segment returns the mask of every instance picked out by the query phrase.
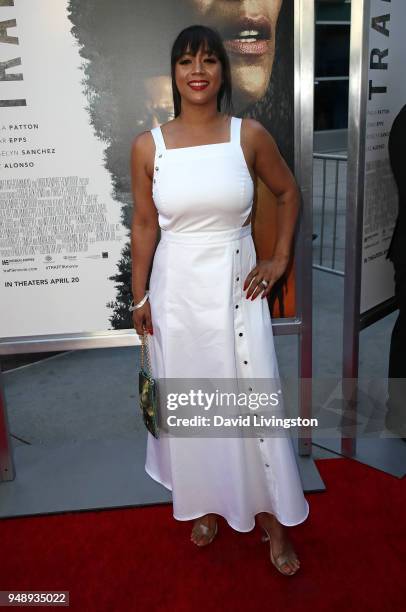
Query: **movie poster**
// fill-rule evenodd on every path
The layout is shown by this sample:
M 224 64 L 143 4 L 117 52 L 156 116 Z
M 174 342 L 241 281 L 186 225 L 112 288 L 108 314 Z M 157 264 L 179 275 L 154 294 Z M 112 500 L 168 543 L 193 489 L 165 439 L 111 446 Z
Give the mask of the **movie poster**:
M 2 311 L 0 337 L 10 337 L 91 332 L 133 328 L 128 308 L 131 298 L 130 228 L 133 206 L 130 179 L 130 148 L 135 135 L 174 118 L 170 70 L 170 48 L 180 29 L 198 23 L 217 28 L 223 38 L 231 61 L 234 116 L 256 118 L 271 132 L 288 164 L 293 170 L 294 130 L 293 0 L 268 0 L 239 3 L 217 0 L 0 0 L 0 79 L 1 131 L 0 178 L 1 226 L 0 235 Z M 253 236 L 259 258 L 271 258 L 276 236 L 276 199 L 261 181 L 257 180 L 253 219 Z M 295 316 L 293 264 L 287 277 L 276 285 L 269 301 L 272 317 Z
M 398 209 L 398 192 L 390 165 L 388 149 L 388 140 L 391 127 L 396 116 L 406 103 L 406 83 L 405 74 L 406 40 L 403 27 L 406 22 L 406 2 L 402 0 L 371 0 L 367 21 L 369 32 L 368 75 L 365 85 L 367 89 L 364 202 L 362 255 L 361 314 L 394 296 L 393 264 L 386 257 L 393 233 Z

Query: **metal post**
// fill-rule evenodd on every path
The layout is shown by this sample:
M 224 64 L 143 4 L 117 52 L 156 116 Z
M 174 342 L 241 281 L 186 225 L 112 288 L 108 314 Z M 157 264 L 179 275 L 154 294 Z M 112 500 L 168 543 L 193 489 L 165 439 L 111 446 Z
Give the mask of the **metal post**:
M 313 128 L 314 84 L 314 0 L 296 0 L 295 7 L 295 173 L 301 188 L 303 203 L 301 212 L 295 261 L 296 267 L 296 311 L 301 320 L 298 357 L 299 389 L 299 413 L 302 418 L 310 418 L 312 414 L 312 250 L 313 208 L 312 204 L 313 178 Z M 311 455 L 311 428 L 302 429 L 298 444 L 299 455 Z
M 323 167 L 323 184 L 322 199 L 321 220 L 320 243 L 320 249 L 319 264 L 323 266 L 323 259 L 324 237 L 324 225 L 325 215 L 326 193 L 326 173 L 327 159 L 322 159 Z
M 364 188 L 365 156 L 365 127 L 366 97 L 365 75 L 367 68 L 368 53 L 366 20 L 366 12 L 369 7 L 369 0 L 352 1 L 351 17 L 350 68 L 348 136 L 347 195 L 345 260 L 343 338 L 343 395 L 345 403 L 344 420 L 348 424 L 342 433 L 341 450 L 343 455 L 354 456 L 356 452 L 356 430 L 357 386 L 359 354 L 361 270 Z
M 339 170 L 339 160 L 336 160 L 335 167 L 335 189 L 334 202 L 333 225 L 332 251 L 332 268 L 335 269 L 336 242 L 337 228 L 337 219 L 338 197 L 338 192 Z

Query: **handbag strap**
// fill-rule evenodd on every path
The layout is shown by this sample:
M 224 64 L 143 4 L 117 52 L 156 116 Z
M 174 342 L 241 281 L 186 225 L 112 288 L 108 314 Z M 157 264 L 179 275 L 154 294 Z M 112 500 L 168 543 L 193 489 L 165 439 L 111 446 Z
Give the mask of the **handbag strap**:
M 144 369 L 144 353 L 146 354 L 149 373 L 152 374 L 151 362 L 150 361 L 150 356 L 148 348 L 148 344 L 147 340 L 148 336 L 148 332 L 145 330 L 142 335 L 141 338 L 141 368 Z

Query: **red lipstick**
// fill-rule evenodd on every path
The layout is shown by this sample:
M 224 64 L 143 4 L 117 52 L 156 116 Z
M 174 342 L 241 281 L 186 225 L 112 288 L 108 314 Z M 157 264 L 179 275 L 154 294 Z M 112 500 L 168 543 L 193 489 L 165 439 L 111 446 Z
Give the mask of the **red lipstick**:
M 200 91 L 204 89 L 209 85 L 208 81 L 202 80 L 197 80 L 193 81 L 190 81 L 188 84 L 192 89 L 196 91 Z

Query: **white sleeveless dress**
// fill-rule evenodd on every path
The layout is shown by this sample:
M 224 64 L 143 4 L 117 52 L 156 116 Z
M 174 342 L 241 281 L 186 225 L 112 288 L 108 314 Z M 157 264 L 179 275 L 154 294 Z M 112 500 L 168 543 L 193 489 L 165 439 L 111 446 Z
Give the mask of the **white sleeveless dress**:
M 157 378 L 275 378 L 279 376 L 269 309 L 266 299 L 246 300 L 243 281 L 256 263 L 256 255 L 250 225 L 242 227 L 252 208 L 254 187 L 240 143 L 241 118 L 231 117 L 230 141 L 225 143 L 167 149 L 159 126 L 151 130 L 156 146 L 154 165 L 153 198 L 158 212 L 161 237 L 154 255 L 149 287 L 153 334 L 148 336 L 152 373 Z M 254 529 L 256 513 L 271 512 L 283 525 L 292 526 L 302 522 L 308 517 L 309 505 L 304 495 L 291 440 L 287 437 L 223 437 L 197 438 L 163 437 L 156 439 L 148 433 L 145 470 L 152 478 L 172 491 L 174 519 L 191 520 L 208 513 L 220 514 L 237 531 L 246 532 Z

